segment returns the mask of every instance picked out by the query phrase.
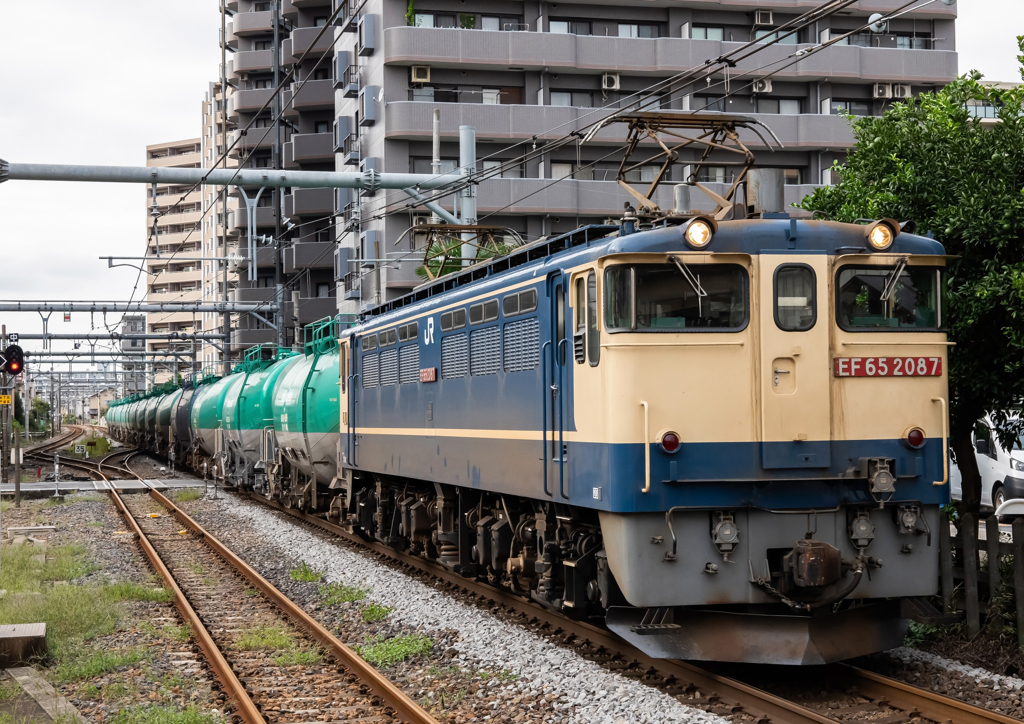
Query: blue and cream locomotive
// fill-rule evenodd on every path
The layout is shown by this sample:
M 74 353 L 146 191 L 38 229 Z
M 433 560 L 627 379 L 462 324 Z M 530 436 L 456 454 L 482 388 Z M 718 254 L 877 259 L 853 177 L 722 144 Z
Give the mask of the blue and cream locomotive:
M 902 232 L 891 219 L 861 226 L 764 213 L 763 218 L 718 222 L 709 217 L 669 219 L 639 231 L 630 218 L 617 225 L 589 226 L 465 269 L 365 312 L 361 322 L 341 335 L 340 461 L 331 489 L 331 517 L 393 546 L 427 557 L 468 576 L 481 576 L 576 618 L 603 617 L 612 629 L 651 655 L 690 659 L 809 664 L 838 660 L 900 645 L 906 628 L 906 599 L 937 591 L 939 507 L 948 500 L 946 457 L 946 339 L 941 298 L 944 250 L 937 241 Z

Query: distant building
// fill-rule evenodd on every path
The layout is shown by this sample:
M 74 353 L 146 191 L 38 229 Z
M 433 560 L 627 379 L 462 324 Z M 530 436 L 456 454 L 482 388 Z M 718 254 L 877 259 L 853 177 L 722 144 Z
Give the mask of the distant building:
M 149 192 L 146 203 L 147 237 L 147 256 L 154 257 L 145 263 L 149 272 L 146 299 L 148 303 L 198 301 L 202 298 L 200 262 L 190 258 L 202 255 L 202 230 L 200 224 L 202 212 L 202 193 L 200 189 L 191 191 L 193 185 L 156 185 L 156 199 Z M 197 168 L 201 167 L 201 138 L 146 146 L 146 165 L 156 167 Z M 187 312 L 147 314 L 147 333 L 191 333 L 203 329 L 200 315 Z M 192 350 L 192 341 L 148 340 L 148 351 Z M 172 378 L 174 363 L 168 360 L 159 366 L 153 382 L 158 384 Z M 158 214 L 154 230 L 154 207 Z M 182 373 L 189 370 L 183 366 Z
M 147 371 L 145 363 L 123 362 L 122 367 L 124 374 L 124 396 L 147 390 Z M 146 333 L 146 315 L 140 314 L 125 314 L 122 320 L 120 334 L 125 335 L 141 335 Z M 120 345 L 122 352 L 128 353 L 146 351 L 146 341 L 138 339 L 130 340 L 122 339 Z

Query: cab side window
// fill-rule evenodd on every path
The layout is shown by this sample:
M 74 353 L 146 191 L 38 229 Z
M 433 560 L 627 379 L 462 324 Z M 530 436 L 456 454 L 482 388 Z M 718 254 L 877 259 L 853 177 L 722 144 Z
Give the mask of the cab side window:
M 774 312 L 776 325 L 783 331 L 797 332 L 810 330 L 816 323 L 816 280 L 813 268 L 802 264 L 788 264 L 777 267 L 774 276 Z

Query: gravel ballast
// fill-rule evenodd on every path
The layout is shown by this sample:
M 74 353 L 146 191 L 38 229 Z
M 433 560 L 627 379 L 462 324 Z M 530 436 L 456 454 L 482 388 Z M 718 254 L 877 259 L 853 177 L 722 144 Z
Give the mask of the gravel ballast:
M 281 585 L 281 572 L 302 562 L 322 572 L 327 581 L 368 589 L 367 600 L 392 609 L 386 621 L 391 628 L 422 632 L 435 641 L 434 655 L 442 660 L 427 663 L 428 676 L 446 670 L 476 671 L 482 667 L 492 673 L 476 680 L 465 695 L 487 703 L 473 710 L 477 716 L 458 717 L 453 721 L 552 721 L 597 724 L 699 724 L 726 721 L 716 715 L 682 704 L 667 694 L 607 670 L 528 631 L 447 595 L 347 548 L 324 539 L 254 503 L 228 496 L 215 501 L 208 498 L 181 506 L 268 579 L 286 590 L 295 586 Z M 423 671 L 405 670 L 398 675 L 388 672 L 408 690 L 418 688 Z M 433 692 L 412 690 L 412 696 L 431 700 Z M 306 605 L 318 619 L 324 613 Z M 295 600 L 293 590 L 284 591 Z

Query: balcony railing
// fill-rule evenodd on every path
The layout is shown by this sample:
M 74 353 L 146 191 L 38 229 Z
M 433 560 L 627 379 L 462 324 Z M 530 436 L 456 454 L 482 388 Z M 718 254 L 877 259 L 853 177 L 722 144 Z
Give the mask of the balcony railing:
M 342 82 L 343 96 L 346 98 L 357 98 L 359 94 L 360 83 L 359 66 L 352 64 L 347 67 L 343 74 Z
M 357 165 L 360 161 L 360 148 L 359 135 L 355 133 L 350 133 L 345 139 L 343 145 L 343 163 L 346 165 Z

